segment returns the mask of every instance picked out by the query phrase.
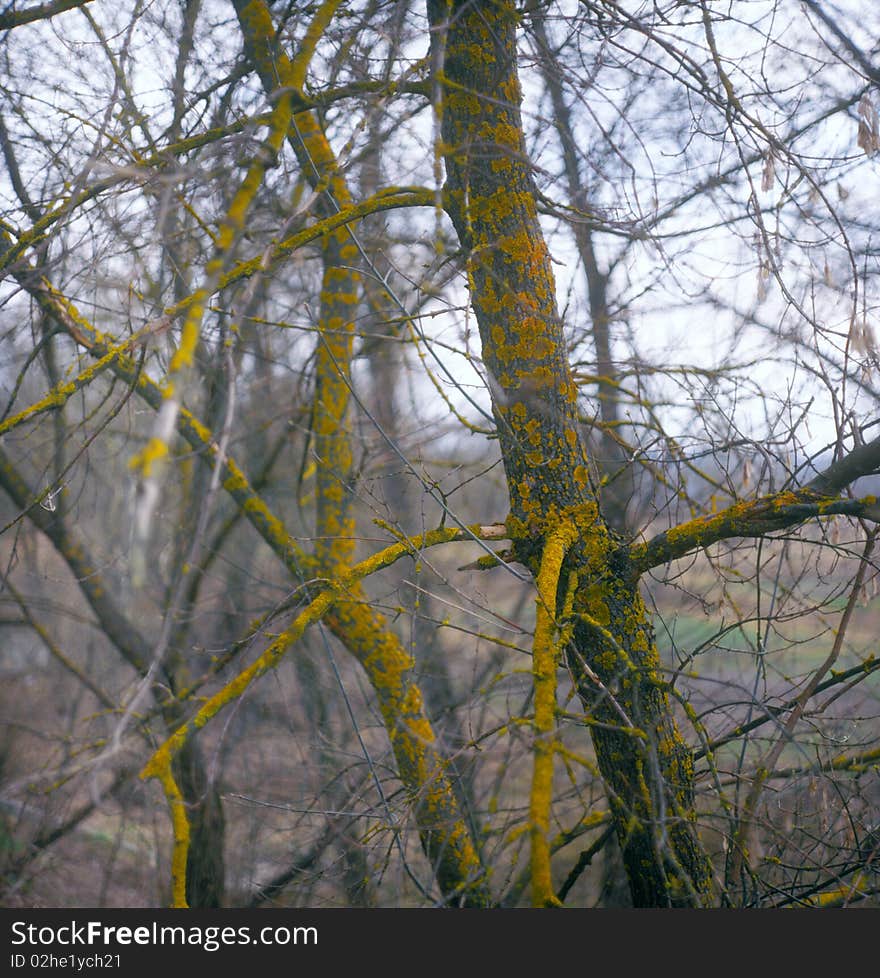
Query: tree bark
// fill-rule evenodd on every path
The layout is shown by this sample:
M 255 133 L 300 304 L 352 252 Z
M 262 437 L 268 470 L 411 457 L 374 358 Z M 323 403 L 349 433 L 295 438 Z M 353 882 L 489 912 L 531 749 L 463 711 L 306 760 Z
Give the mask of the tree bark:
M 535 187 L 524 142 L 516 61 L 517 8 L 510 1 L 485 4 L 428 0 L 433 62 L 442 92 L 442 148 L 446 170 L 444 204 L 467 254 L 470 297 L 476 315 L 510 497 L 508 525 L 517 557 L 536 574 L 545 540 L 562 519 L 575 519 L 579 534 L 560 579 L 559 595 L 565 594 L 575 574 L 574 629 L 568 657 L 590 723 L 597 760 L 607 790 L 635 906 L 707 906 L 715 901 L 712 866 L 695 829 L 693 769 L 690 753 L 675 724 L 650 623 L 627 553 L 599 510 L 588 458 L 578 435 L 576 392 L 566 354 L 565 332 L 558 313 L 550 258 L 538 219 Z

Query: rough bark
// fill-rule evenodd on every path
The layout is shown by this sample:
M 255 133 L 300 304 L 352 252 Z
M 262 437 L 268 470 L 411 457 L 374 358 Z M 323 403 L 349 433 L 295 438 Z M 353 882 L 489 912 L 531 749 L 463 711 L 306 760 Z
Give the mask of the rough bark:
M 187 811 L 190 827 L 190 846 L 187 854 L 186 875 L 186 890 L 189 907 L 203 909 L 220 908 L 224 905 L 225 882 L 225 861 L 224 857 L 225 819 L 220 794 L 216 785 L 207 779 L 207 765 L 195 738 L 186 743 L 175 759 L 175 776 L 187 805 Z
M 575 621 L 569 659 L 592 730 L 597 760 L 606 786 L 635 906 L 707 905 L 713 901 L 712 867 L 696 833 L 692 765 L 689 751 L 677 728 L 662 678 L 651 625 L 625 551 L 599 511 L 588 459 L 578 436 L 575 388 L 567 359 L 565 332 L 558 313 L 549 253 L 538 220 L 535 188 L 524 143 L 516 62 L 517 11 L 514 4 L 428 1 L 434 63 L 442 90 L 442 134 L 446 173 L 444 204 L 467 254 L 471 302 L 477 318 L 510 497 L 508 525 L 518 558 L 536 573 L 545 540 L 562 518 L 575 519 L 580 539 L 570 552 L 558 592 L 563 595 L 576 574 Z

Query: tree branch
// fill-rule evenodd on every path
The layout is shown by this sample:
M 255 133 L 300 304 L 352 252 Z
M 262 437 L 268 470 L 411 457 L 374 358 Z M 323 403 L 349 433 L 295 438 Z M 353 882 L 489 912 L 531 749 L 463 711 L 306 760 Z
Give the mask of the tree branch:
M 19 26 L 50 18 L 68 10 L 84 6 L 93 0 L 54 0 L 54 2 L 49 2 L 19 10 L 8 10 L 0 14 L 0 30 L 9 30 Z
M 880 470 L 880 437 L 867 444 L 859 445 L 800 489 L 775 493 L 751 500 L 738 502 L 720 512 L 699 517 L 662 532 L 647 542 L 631 546 L 629 554 L 634 575 L 638 576 L 653 568 L 686 555 L 692 551 L 731 538 L 760 537 L 798 524 L 812 518 L 842 515 L 880 521 L 880 504 L 875 496 L 869 495 L 859 499 L 839 499 L 836 494 L 859 478 L 876 473 Z

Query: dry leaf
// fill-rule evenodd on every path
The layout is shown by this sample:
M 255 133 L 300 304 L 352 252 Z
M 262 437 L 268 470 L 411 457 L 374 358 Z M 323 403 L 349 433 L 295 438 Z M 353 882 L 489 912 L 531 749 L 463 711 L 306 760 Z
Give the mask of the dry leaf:
M 859 103 L 858 111 L 859 117 L 858 136 L 857 141 L 860 148 L 869 156 L 873 155 L 880 147 L 880 122 L 876 108 L 870 96 L 866 93 L 862 97 Z
M 871 371 L 880 368 L 880 358 L 878 358 L 876 339 L 871 325 L 864 319 L 854 318 L 851 324 L 849 336 L 852 350 L 855 354 L 860 354 L 862 358 L 860 374 L 863 383 L 868 384 L 871 380 Z
M 762 270 L 759 270 L 757 284 L 757 300 L 759 303 L 764 301 L 767 295 L 767 291 L 765 283 L 765 276 Z
M 764 159 L 764 164 L 762 176 L 761 189 L 765 192 L 771 190 L 774 184 L 775 178 L 775 164 L 773 154 L 768 152 Z

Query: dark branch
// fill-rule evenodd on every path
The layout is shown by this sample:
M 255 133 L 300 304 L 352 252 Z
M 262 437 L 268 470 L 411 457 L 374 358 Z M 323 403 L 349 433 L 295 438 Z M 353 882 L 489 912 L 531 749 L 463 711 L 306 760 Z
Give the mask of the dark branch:
M 818 17 L 842 44 L 848 53 L 858 64 L 866 76 L 875 84 L 880 85 L 880 71 L 873 65 L 861 49 L 839 26 L 833 17 L 815 0 L 802 0 L 805 6 Z
M 22 10 L 8 10 L 0 14 L 0 30 L 7 30 L 40 20 L 47 19 L 71 9 L 81 7 L 93 0 L 54 0 L 54 1 L 26 8 Z
M 823 496 L 836 495 L 857 479 L 880 472 L 880 436 L 869 443 L 859 445 L 839 460 L 831 465 L 807 484 L 806 488 Z

